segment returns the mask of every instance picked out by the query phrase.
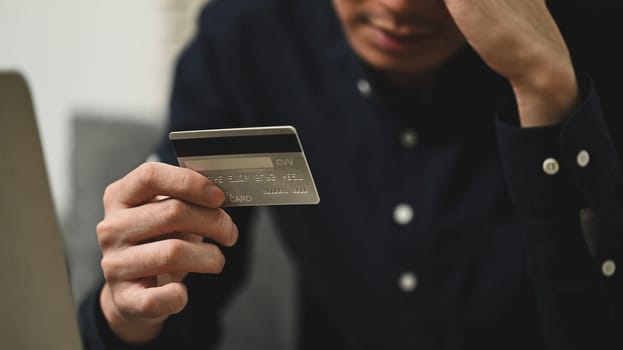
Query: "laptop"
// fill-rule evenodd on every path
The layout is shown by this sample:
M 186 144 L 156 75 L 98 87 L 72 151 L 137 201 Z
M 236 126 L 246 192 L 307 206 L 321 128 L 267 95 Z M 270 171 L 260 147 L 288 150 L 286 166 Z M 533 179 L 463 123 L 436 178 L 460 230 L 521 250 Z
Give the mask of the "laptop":
M 18 72 L 0 72 L 0 348 L 16 350 L 28 349 L 69 350 L 82 348 L 70 287 L 64 252 L 64 246 L 53 204 L 33 106 L 28 85 Z

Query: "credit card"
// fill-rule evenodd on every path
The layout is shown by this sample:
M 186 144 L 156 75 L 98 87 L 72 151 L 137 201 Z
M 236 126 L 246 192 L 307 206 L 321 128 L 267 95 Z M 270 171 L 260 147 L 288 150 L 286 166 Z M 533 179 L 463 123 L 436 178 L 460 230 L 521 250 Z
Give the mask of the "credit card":
M 169 133 L 169 139 L 173 146 L 180 166 L 192 169 L 202 174 L 222 189 L 225 194 L 224 207 L 315 204 L 319 203 L 319 196 L 312 175 L 296 130 L 291 126 L 260 127 L 182 131 L 177 131 Z

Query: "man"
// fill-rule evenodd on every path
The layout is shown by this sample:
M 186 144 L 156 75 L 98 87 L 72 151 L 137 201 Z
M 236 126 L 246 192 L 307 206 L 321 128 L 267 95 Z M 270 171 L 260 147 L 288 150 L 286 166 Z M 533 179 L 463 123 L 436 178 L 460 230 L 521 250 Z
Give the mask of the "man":
M 299 269 L 301 310 L 299 348 L 306 349 L 621 349 L 623 279 L 616 265 L 622 263 L 622 209 L 620 158 L 609 134 L 619 135 L 621 109 L 615 84 L 621 81 L 620 57 L 609 49 L 621 6 L 608 1 L 478 0 L 215 0 L 204 9 L 197 35 L 179 59 L 172 98 L 170 130 L 293 124 L 298 130 L 323 202 L 319 205 L 272 208 L 284 241 Z M 105 217 L 97 228 L 105 283 L 82 304 L 81 314 L 85 343 L 92 348 L 211 348 L 218 343 L 220 311 L 244 276 L 251 209 L 222 210 L 223 193 L 198 173 L 161 163 L 146 163 L 108 187 L 104 195 Z M 591 240 L 585 242 L 579 213 L 592 213 Z M 175 164 L 175 157 L 165 142 L 160 153 L 163 161 Z

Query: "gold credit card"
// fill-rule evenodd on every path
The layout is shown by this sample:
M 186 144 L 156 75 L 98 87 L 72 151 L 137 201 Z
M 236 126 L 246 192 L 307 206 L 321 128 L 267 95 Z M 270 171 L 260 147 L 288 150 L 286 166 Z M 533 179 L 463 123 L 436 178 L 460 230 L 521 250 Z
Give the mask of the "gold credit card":
M 296 130 L 291 126 L 262 127 L 181 131 L 170 132 L 169 138 L 175 150 L 180 166 L 192 169 L 204 175 L 225 192 L 224 207 L 244 206 L 288 205 L 315 204 L 319 203 L 319 196 Z

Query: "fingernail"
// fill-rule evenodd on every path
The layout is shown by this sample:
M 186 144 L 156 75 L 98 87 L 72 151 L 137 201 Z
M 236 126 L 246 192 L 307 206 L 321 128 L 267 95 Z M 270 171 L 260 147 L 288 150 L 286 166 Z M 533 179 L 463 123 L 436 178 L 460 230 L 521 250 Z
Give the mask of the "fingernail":
M 230 240 L 231 244 L 229 245 L 233 246 L 237 241 L 239 236 L 239 231 L 237 225 L 234 223 L 232 223 L 232 229 L 230 235 Z
M 221 206 L 224 201 L 224 194 L 223 192 L 218 186 L 214 185 L 208 185 L 206 188 L 205 195 L 206 201 L 212 206 L 217 207 Z

